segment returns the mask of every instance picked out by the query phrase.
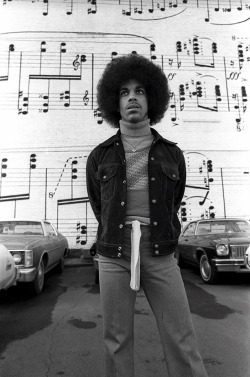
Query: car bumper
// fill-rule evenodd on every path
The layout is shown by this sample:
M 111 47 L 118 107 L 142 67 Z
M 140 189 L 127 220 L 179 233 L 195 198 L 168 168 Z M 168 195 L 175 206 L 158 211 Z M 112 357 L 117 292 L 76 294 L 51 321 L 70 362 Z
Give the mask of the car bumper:
M 35 267 L 30 267 L 32 268 L 19 268 L 19 273 L 18 282 L 29 282 L 34 281 L 36 274 L 37 271 Z
M 215 267 L 216 271 L 221 272 L 233 272 L 246 273 L 250 273 L 250 269 L 247 267 L 246 262 L 244 259 L 219 259 L 213 259 L 212 262 L 213 266 Z

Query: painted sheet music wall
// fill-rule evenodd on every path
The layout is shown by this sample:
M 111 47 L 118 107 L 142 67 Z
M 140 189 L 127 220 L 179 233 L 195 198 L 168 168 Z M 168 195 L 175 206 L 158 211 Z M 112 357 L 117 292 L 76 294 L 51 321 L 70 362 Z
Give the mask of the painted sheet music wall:
M 93 147 L 117 131 L 105 124 L 96 104 L 96 84 L 107 62 L 120 55 L 136 51 L 162 67 L 168 78 L 171 89 L 171 103 L 164 119 L 156 128 L 167 138 L 177 142 L 184 152 L 187 165 L 188 176 L 186 190 L 179 217 L 183 225 L 188 221 L 199 218 L 239 216 L 249 219 L 250 158 L 249 117 L 248 99 L 249 91 L 250 40 L 248 31 L 250 20 L 250 3 L 239 0 L 216 0 L 128 1 L 75 0 L 11 1 L 3 0 L 0 4 L 0 111 L 1 116 L 0 159 L 0 217 L 42 218 L 50 220 L 68 237 L 71 247 L 88 248 L 93 242 L 97 225 L 88 201 L 85 176 L 86 158 Z M 87 226 L 87 233 L 82 232 L 82 226 Z

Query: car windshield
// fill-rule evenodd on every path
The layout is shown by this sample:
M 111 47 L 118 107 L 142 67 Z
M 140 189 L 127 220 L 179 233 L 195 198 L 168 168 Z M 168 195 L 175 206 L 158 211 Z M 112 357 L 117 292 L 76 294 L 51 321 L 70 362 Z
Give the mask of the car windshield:
M 213 222 L 209 221 L 205 221 L 198 224 L 197 230 L 196 234 L 199 235 L 209 234 L 228 233 L 246 233 L 244 232 L 250 233 L 250 226 L 246 221 L 238 220 L 230 220 L 226 221 L 224 220 L 222 221 L 217 221 Z
M 1 221 L 0 224 L 0 235 L 43 235 L 43 230 L 42 226 L 40 222 L 30 221 Z

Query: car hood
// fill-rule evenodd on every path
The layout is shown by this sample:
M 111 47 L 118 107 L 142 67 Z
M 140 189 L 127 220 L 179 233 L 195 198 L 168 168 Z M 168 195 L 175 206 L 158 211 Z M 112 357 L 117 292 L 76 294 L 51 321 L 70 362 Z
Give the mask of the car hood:
M 243 237 L 242 233 L 240 234 L 233 233 L 231 234 L 225 234 L 215 235 L 208 237 L 211 239 L 213 239 L 213 242 L 218 243 L 232 244 L 233 245 L 250 244 L 250 234 L 244 235 Z
M 7 235 L 5 236 L 1 235 L 0 238 L 0 243 L 4 244 L 9 250 L 13 250 L 28 249 L 28 248 L 32 243 L 33 247 L 35 243 L 41 240 L 41 239 L 45 237 L 41 235 L 42 236 L 37 235 L 33 236 L 29 235 L 29 236 L 22 235 L 18 236 L 13 236 Z

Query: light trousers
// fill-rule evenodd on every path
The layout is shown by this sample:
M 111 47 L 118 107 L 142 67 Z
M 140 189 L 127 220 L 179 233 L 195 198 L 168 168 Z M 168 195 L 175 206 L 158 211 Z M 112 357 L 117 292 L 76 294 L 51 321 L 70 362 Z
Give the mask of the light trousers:
M 156 319 L 162 343 L 168 375 L 168 377 L 208 377 L 199 352 L 186 294 L 180 271 L 173 254 L 156 257 L 152 257 L 149 226 L 141 226 L 140 253 L 140 278 L 141 284 Z M 100 291 L 103 317 L 106 370 L 106 377 L 134 377 L 134 311 L 137 292 L 130 288 L 130 260 L 131 250 L 130 243 L 131 227 L 125 227 L 125 241 L 124 258 L 120 259 L 99 256 Z

